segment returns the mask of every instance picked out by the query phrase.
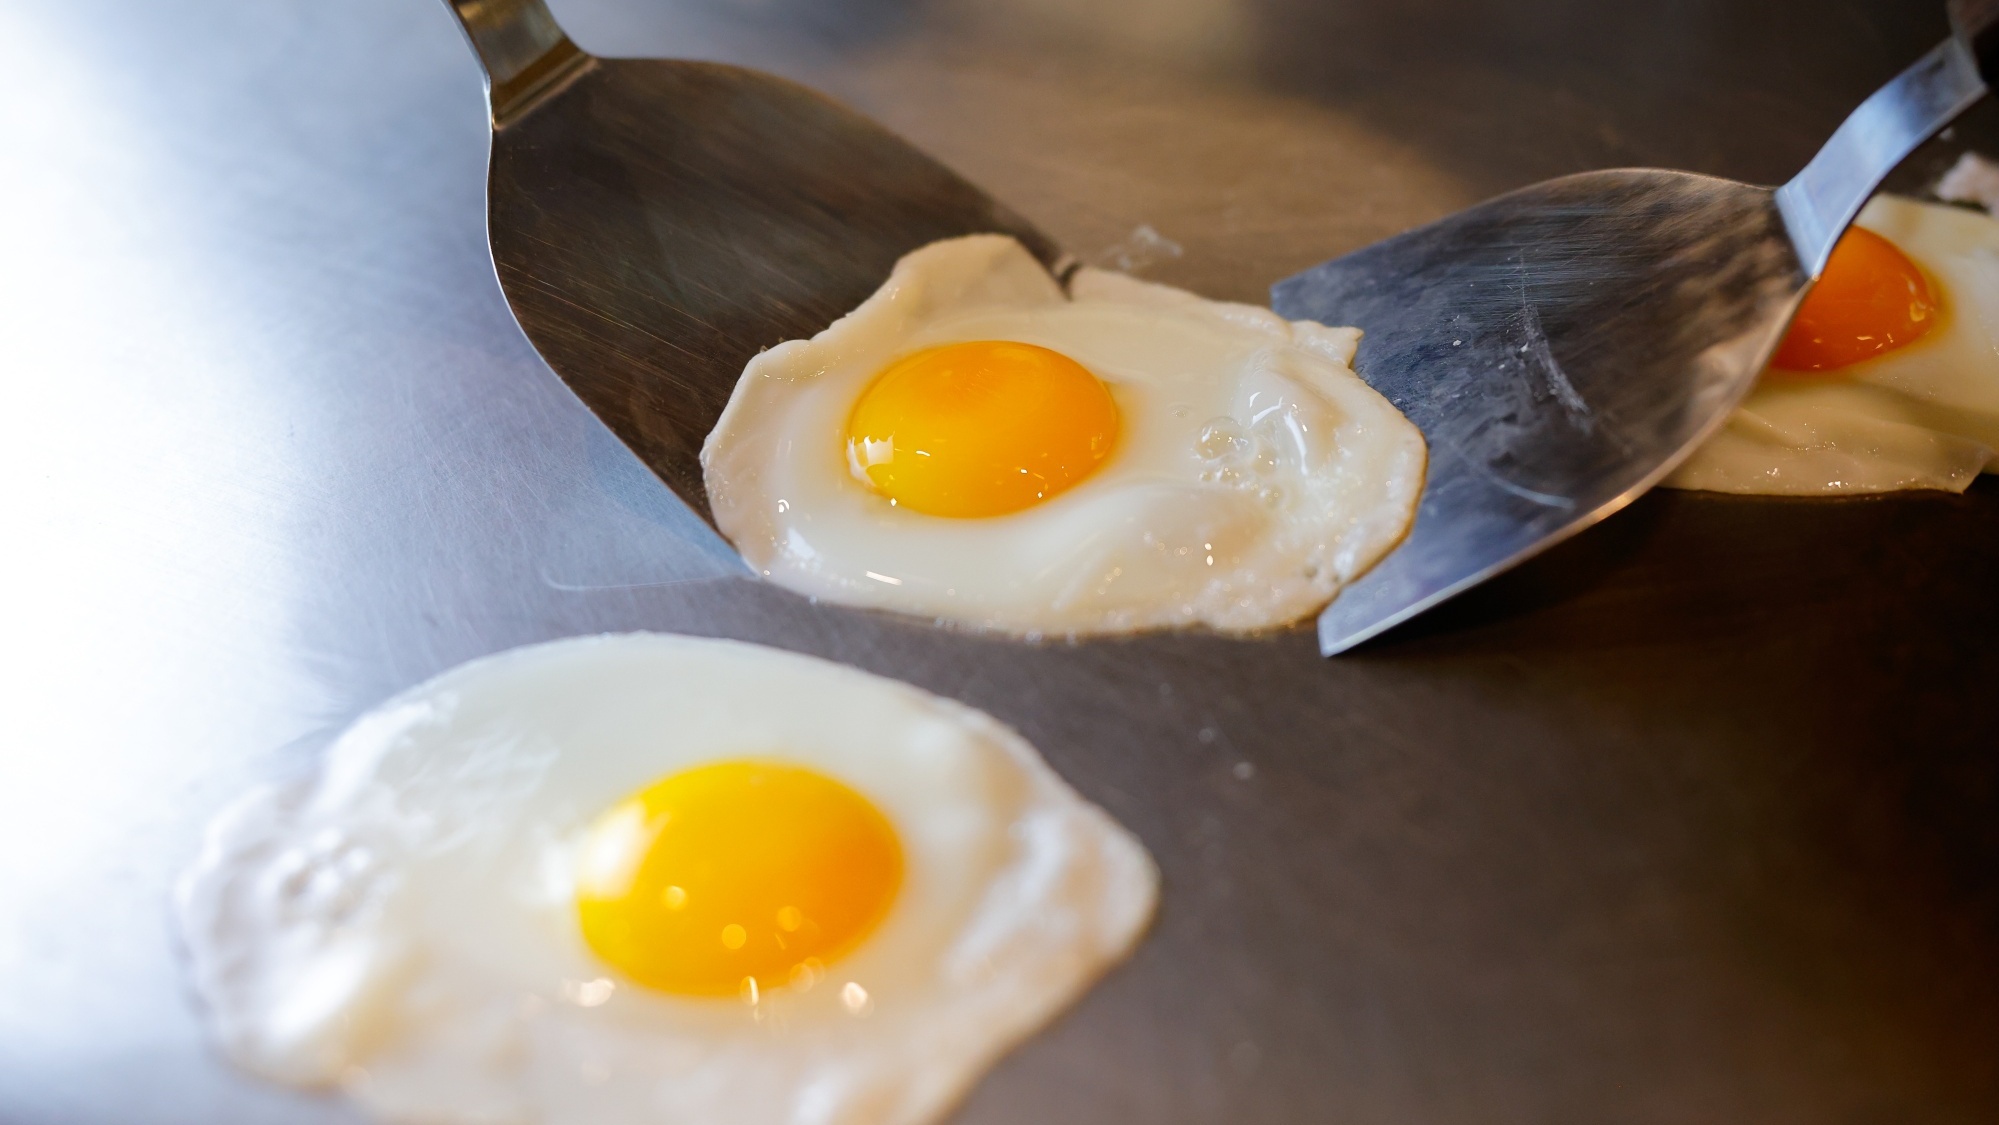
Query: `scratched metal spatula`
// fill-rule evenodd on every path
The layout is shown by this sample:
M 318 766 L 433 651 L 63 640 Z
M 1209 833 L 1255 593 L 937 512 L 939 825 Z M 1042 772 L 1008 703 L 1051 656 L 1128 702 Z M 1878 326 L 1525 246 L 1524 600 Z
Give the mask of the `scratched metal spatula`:
M 599 417 L 704 518 L 711 518 L 697 455 L 747 361 L 763 348 L 816 334 L 872 294 L 901 255 L 935 240 L 976 232 L 1011 233 L 1053 268 L 1060 255 L 1051 241 L 965 180 L 877 124 L 799 85 L 743 68 L 687 61 L 597 58 L 579 50 L 560 30 L 541 0 L 447 0 L 486 71 L 493 129 L 488 199 L 489 238 L 499 278 L 517 319 L 543 357 Z
M 1663 477 L 1723 422 L 1766 364 L 1804 292 L 1865 200 L 1896 163 L 1985 94 L 1984 74 L 1999 74 L 1999 0 L 1952 0 L 1953 35 L 1859 106 L 1797 178 L 1775 191 L 1716 178 L 1659 170 L 1607 171 L 1571 176 L 1528 187 L 1286 279 L 1273 288 L 1273 307 L 1282 315 L 1364 328 L 1356 371 L 1423 429 L 1430 446 L 1429 478 L 1406 542 L 1333 601 L 1318 621 L 1322 652 L 1336 654 L 1428 609 L 1614 513 Z

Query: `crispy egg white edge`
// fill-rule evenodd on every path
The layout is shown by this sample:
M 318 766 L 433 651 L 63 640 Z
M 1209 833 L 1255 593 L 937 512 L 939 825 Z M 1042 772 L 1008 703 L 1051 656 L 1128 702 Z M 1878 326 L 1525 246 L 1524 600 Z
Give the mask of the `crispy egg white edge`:
M 935 617 L 944 622 L 1029 633 L 1081 634 L 1189 624 L 1239 631 L 1283 625 L 1313 612 L 1398 543 L 1415 515 L 1427 454 L 1420 432 L 1349 368 L 1360 330 L 1285 320 L 1266 309 L 1222 302 L 1101 270 L 1078 270 L 1067 295 L 1016 240 L 998 235 L 974 235 L 933 244 L 904 256 L 882 289 L 814 339 L 783 342 L 750 362 L 701 455 L 717 522 L 753 567 L 777 583 L 814 597 Z M 1330 481 L 1362 499 L 1351 504 L 1357 513 L 1300 511 L 1297 518 L 1322 520 L 1323 566 L 1308 581 L 1275 586 L 1247 609 L 1236 593 L 1212 584 L 1170 606 L 1124 605 L 1073 616 L 1042 601 L 1016 604 L 966 591 L 899 588 L 860 566 L 834 571 L 788 546 L 804 511 L 787 496 L 788 516 L 767 477 L 787 471 L 750 437 L 783 427 L 794 414 L 818 409 L 812 380 L 830 380 L 823 394 L 840 394 L 839 421 L 874 374 L 899 354 L 954 338 L 950 324 L 1035 308 L 1064 313 L 1080 309 L 1141 310 L 1252 342 L 1286 360 L 1285 375 L 1341 416 L 1330 468 L 1301 478 L 1308 491 L 1324 492 Z M 836 461 L 839 434 L 829 434 L 813 468 L 826 496 L 885 535 L 923 536 L 942 524 L 969 543 L 985 540 L 990 558 L 1102 498 L 1105 490 L 1152 466 L 1110 462 L 1082 483 L 1030 510 L 988 520 L 949 521 L 891 508 Z M 1190 497 L 1227 491 L 1188 488 Z M 1207 389 L 1226 397 L 1235 384 Z
M 363 715 L 331 746 L 319 775 L 249 793 L 212 821 L 200 857 L 177 885 L 176 910 L 194 988 L 206 1003 L 217 1041 L 231 1058 L 252 1071 L 293 1085 L 341 1085 L 366 1106 L 395 1118 L 450 1119 L 450 1113 L 526 1121 L 761 1120 L 776 1112 L 797 1120 L 857 1111 L 856 1121 L 926 1121 L 958 1099 L 994 1059 L 1055 1015 L 1136 944 L 1156 906 L 1158 871 L 1137 839 L 1063 782 L 1021 736 L 984 713 L 904 684 L 812 657 L 736 642 L 647 633 L 567 639 L 503 652 L 452 669 Z M 702 1065 L 736 1070 L 762 1088 L 748 1114 L 732 1117 L 713 1090 L 584 1089 L 560 1067 L 494 1068 L 462 1041 L 474 1031 L 445 1022 L 419 1044 L 418 1062 L 457 1068 L 442 1090 L 428 1087 L 431 1076 L 370 1073 L 376 1055 L 397 1044 L 393 1001 L 444 966 L 426 962 L 421 937 L 378 932 L 400 889 L 395 872 L 366 880 L 329 927 L 319 917 L 276 918 L 263 944 L 244 945 L 240 938 L 283 912 L 277 885 L 300 875 L 286 855 L 311 850 L 332 824 L 325 813 L 386 795 L 372 792 L 374 771 L 413 726 L 451 722 L 460 697 L 546 664 L 620 656 L 619 648 L 665 660 L 746 669 L 879 701 L 886 712 L 948 724 L 963 735 L 965 750 L 1004 764 L 1027 789 L 1006 832 L 1009 858 L 983 890 L 947 949 L 936 951 L 955 991 L 867 1025 L 894 1029 L 901 1047 L 869 1058 L 841 1058 L 841 1028 L 818 1028 L 787 1015 L 784 1031 L 741 1031 Z M 633 1004 L 584 1009 L 556 1005 L 539 1027 L 541 1044 L 596 1040 L 602 1054 L 649 1026 L 646 1009 L 702 1011 L 692 1024 L 711 1030 L 718 1018 L 744 1024 L 741 1003 L 661 997 L 627 986 Z M 519 997 L 508 995 L 459 1022 L 505 1022 Z M 616 1116 L 619 1099 L 649 1098 L 662 1113 Z M 788 1043 L 806 1042 L 801 1064 L 768 1074 Z M 672 1035 L 640 1035 L 647 1057 L 680 1044 Z M 879 932 L 837 968 L 868 952 Z M 925 1061 L 913 1070 L 901 1062 L 913 1052 Z M 885 928 L 906 908 L 901 896 Z
M 1961 492 L 1982 472 L 1999 470 L 1999 281 L 1999 221 L 1967 209 L 1884 195 L 1872 199 L 1856 221 L 1895 243 L 1943 288 L 1944 321 L 1922 340 L 1829 377 L 1775 375 L 1761 380 L 1722 429 L 1663 482 L 1667 487 L 1743 494 L 1828 495 L 1927 489 Z M 1983 366 L 1984 378 L 1956 369 Z

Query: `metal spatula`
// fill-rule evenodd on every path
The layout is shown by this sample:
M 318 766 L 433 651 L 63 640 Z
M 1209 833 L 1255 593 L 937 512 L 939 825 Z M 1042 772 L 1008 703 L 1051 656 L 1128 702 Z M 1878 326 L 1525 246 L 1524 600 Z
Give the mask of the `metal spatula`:
M 680 497 L 712 522 L 697 455 L 747 361 L 765 347 L 818 333 L 875 291 L 901 255 L 938 239 L 984 231 L 1014 235 L 1053 269 L 1061 256 L 1051 241 L 970 183 L 875 123 L 805 88 L 756 71 L 709 63 L 592 57 L 569 41 L 540 0 L 447 0 L 486 71 L 493 129 L 488 195 L 489 238 L 500 281 L 519 323 L 553 369 Z
M 1953 35 L 1863 103 L 1794 180 L 1775 190 L 1681 172 L 1638 170 L 1587 173 L 1534 185 L 1296 275 L 1273 286 L 1273 306 L 1282 315 L 1365 329 L 1355 369 L 1423 430 L 1431 447 L 1428 476 L 1415 524 L 1403 545 L 1337 597 L 1318 619 L 1321 650 L 1337 654 L 1452 597 L 1612 514 L 1661 479 L 1722 423 L 1762 370 L 1807 288 L 1868 196 L 1898 162 L 1981 97 L 1999 59 L 1999 0 L 1952 0 Z

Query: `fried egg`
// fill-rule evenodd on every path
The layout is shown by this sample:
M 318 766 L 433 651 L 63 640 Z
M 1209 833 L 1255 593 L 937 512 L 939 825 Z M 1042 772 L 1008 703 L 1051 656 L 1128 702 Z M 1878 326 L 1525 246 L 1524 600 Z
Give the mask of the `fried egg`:
M 1132 947 L 1152 913 L 1158 876 L 1139 842 L 1063 783 L 1020 736 L 983 714 L 911 687 L 813 658 L 735 642 L 637 634 L 564 640 L 506 652 L 453 669 L 362 716 L 333 743 L 316 777 L 254 793 L 218 819 L 178 893 L 179 921 L 195 984 L 223 1050 L 245 1068 L 285 1083 L 335 1087 L 389 1121 L 538 1125 L 925 1122 L 943 1113 L 1000 1053 L 1050 1018 Z
M 1835 250 L 1820 281 L 1811 289 L 1771 366 L 1728 422 L 1664 483 L 1674 487 L 1744 493 L 1799 494 L 1869 493 L 1904 489 L 1963 490 L 1981 472 L 1999 469 L 1999 237 L 1999 221 L 1967 209 L 1881 195 L 1870 202 Z
M 706 484 L 717 525 L 755 569 L 774 582 L 813 597 L 1019 633 L 1088 634 L 1196 624 L 1237 632 L 1282 625 L 1316 611 L 1404 536 L 1422 488 L 1425 450 L 1420 432 L 1350 370 L 1359 331 L 1323 327 L 1086 267 L 1064 288 L 1014 239 L 988 234 L 938 242 L 903 257 L 881 290 L 818 336 L 773 347 L 750 362 L 702 452 Z

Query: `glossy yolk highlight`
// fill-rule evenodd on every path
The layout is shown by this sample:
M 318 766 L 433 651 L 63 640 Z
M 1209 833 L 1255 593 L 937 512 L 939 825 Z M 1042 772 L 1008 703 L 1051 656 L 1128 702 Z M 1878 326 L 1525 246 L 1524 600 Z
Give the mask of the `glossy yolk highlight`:
M 991 517 L 1017 512 L 1056 495 L 1088 476 L 1110 455 L 1118 435 L 1120 416 L 1108 388 L 1085 367 L 1060 353 L 1034 345 L 999 341 L 974 341 L 931 348 L 897 360 L 876 377 L 857 402 L 848 424 L 848 455 L 851 468 L 899 506 L 937 517 Z
M 887 914 L 902 881 L 904 857 L 891 824 L 864 796 L 822 773 L 781 763 L 743 759 L 702 766 L 659 780 L 603 813 L 587 832 L 579 872 L 577 903 L 584 940 L 597 955 L 636 983 L 682 995 L 741 995 L 796 982 L 858 945 Z
M 1852 227 L 1837 244 L 1820 279 L 1806 297 L 1771 365 L 1788 371 L 1826 371 L 1841 368 L 1909 344 L 1927 333 L 1939 319 L 1940 305 L 1923 271 L 1890 241 L 1864 228 Z

